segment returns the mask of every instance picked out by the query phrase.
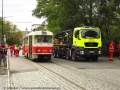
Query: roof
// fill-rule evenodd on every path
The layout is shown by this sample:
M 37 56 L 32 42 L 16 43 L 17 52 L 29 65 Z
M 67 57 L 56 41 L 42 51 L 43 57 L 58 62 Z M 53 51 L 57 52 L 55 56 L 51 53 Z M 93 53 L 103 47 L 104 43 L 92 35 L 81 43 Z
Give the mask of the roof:
M 53 37 L 53 33 L 50 31 L 46 31 L 40 30 L 42 31 L 33 31 L 24 36 L 23 38 L 28 36 L 35 35 L 52 35 Z

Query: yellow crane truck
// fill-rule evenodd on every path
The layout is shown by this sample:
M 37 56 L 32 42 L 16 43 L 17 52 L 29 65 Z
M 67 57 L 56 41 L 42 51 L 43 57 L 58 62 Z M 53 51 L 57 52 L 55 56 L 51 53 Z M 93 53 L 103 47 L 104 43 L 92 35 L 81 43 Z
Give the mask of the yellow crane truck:
M 97 61 L 99 56 L 101 55 L 101 49 L 102 45 L 101 36 L 101 32 L 99 28 L 94 26 L 83 26 L 81 27 L 77 27 L 73 29 L 75 30 L 66 30 L 56 34 L 54 37 L 57 41 L 58 39 L 57 44 L 55 41 L 54 46 L 54 54 L 53 54 L 55 58 L 60 58 L 64 57 L 69 60 L 70 59 L 72 59 L 74 61 L 78 60 L 81 57 L 85 59 L 86 60 L 92 59 L 90 60 L 95 61 Z

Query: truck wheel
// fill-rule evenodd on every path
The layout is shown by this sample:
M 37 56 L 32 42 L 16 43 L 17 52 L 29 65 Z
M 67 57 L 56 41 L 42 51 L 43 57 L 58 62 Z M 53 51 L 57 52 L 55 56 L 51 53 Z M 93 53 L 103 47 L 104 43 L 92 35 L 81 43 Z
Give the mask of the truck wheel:
M 56 57 L 59 58 L 60 58 L 60 55 L 57 51 Z
M 98 60 L 98 56 L 96 56 L 92 58 L 93 63 L 94 62 L 97 62 Z
M 67 50 L 66 55 L 66 59 L 69 60 L 70 59 L 69 50 Z
M 72 53 L 72 59 L 73 61 L 77 61 L 77 56 L 74 50 Z
M 55 51 L 53 55 L 55 59 L 57 56 L 57 52 Z

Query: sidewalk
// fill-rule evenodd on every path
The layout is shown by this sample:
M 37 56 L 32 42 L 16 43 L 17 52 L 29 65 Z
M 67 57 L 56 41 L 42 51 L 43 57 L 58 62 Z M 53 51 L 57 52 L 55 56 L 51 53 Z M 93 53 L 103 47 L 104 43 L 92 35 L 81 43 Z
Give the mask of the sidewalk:
M 8 78 L 7 74 L 7 70 L 4 70 L 4 67 L 1 67 L 0 72 L 0 90 L 4 90 L 5 87 L 7 87 Z

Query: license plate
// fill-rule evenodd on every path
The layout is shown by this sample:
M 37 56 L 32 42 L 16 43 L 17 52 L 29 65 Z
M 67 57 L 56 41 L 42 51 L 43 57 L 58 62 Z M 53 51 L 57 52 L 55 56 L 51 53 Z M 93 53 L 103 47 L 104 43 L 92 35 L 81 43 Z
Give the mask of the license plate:
M 94 51 L 89 51 L 89 53 L 94 53 Z

